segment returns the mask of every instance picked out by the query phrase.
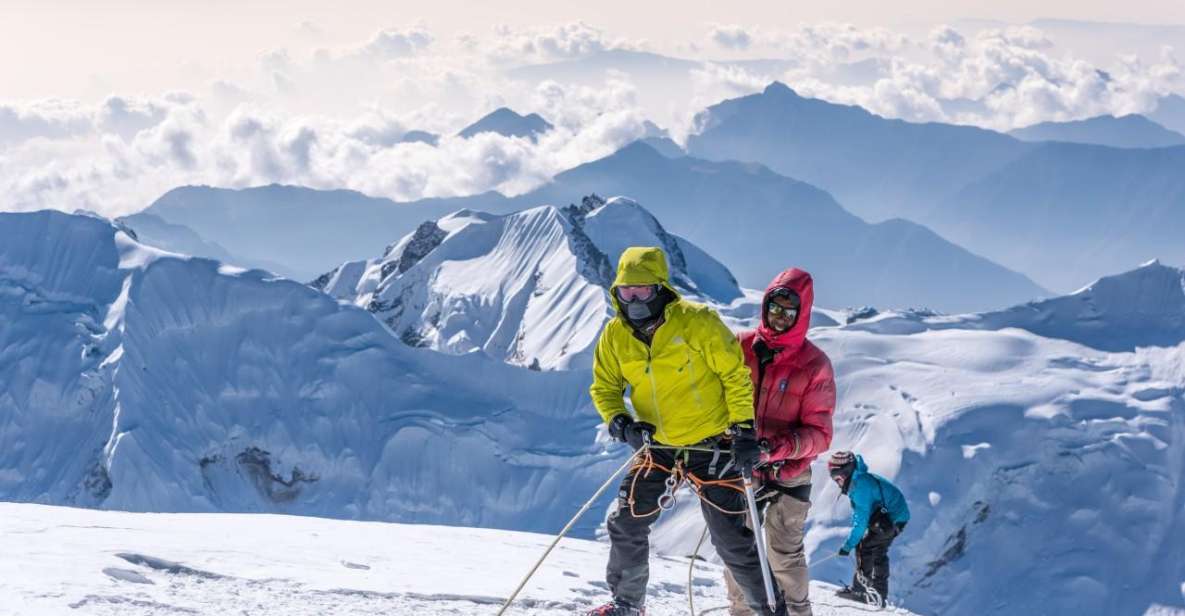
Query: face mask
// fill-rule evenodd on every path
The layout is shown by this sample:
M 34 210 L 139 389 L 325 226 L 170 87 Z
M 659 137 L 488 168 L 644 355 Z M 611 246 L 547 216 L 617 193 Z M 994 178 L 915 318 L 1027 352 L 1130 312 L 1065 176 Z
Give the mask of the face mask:
M 652 308 L 648 302 L 637 301 L 626 303 L 625 310 L 627 318 L 633 321 L 643 321 L 653 317 L 654 315 Z
M 618 300 L 624 311 L 626 318 L 635 322 L 647 321 L 657 316 L 662 308 L 661 294 L 652 286 L 646 287 L 623 287 L 618 289 Z

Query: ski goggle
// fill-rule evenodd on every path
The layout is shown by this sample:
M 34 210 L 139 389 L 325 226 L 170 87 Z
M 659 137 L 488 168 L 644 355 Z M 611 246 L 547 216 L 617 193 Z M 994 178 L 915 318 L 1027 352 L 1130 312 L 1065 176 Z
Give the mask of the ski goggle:
M 783 316 L 788 319 L 792 320 L 797 317 L 799 310 L 798 308 L 790 307 L 786 307 L 772 301 L 767 303 L 766 309 L 769 316 Z
M 638 285 L 634 286 L 620 286 L 616 288 L 616 292 L 619 299 L 625 302 L 647 301 L 654 297 L 657 292 L 657 285 Z

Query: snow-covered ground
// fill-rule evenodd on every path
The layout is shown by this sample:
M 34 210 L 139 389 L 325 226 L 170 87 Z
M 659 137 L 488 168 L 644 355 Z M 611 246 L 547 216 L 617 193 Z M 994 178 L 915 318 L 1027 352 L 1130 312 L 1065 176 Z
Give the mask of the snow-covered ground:
M 0 499 L 140 511 L 263 512 L 554 532 L 624 457 L 626 448 L 597 439 L 599 420 L 587 400 L 587 370 L 527 370 L 481 353 L 453 355 L 408 347 L 365 310 L 289 280 L 150 249 L 104 219 L 43 212 L 0 217 Z M 895 550 L 890 598 L 925 614 L 1135 614 L 1184 612 L 1185 460 L 1185 272 L 1152 262 L 1067 296 L 977 315 L 817 312 L 812 338 L 830 355 L 837 371 L 839 400 L 834 448 L 853 448 L 904 490 L 914 514 Z M 838 548 L 850 513 L 818 463 L 807 545 L 814 578 L 837 582 L 851 573 L 838 559 L 820 562 Z M 690 509 L 659 522 L 655 547 L 668 556 L 686 555 L 699 533 L 699 513 Z M 748 291 L 724 311 L 731 326 L 742 327 L 756 314 L 756 295 Z M 527 311 L 501 311 L 508 330 L 521 328 Z M 601 518 L 593 512 L 574 533 L 593 537 Z M 545 209 L 521 219 L 555 220 Z M 562 257 L 570 243 L 544 243 Z M 698 280 L 690 257 L 687 277 Z
M 430 616 L 452 614 L 496 614 L 502 603 L 551 540 L 550 536 L 500 530 L 342 521 L 308 517 L 255 514 L 144 514 L 5 503 L 0 503 L 0 616 L 46 616 L 64 614 L 173 616 L 178 614 L 315 616 L 338 615 Z M 596 542 L 566 539 L 558 546 L 507 614 L 570 616 L 606 600 L 603 576 L 608 546 Z M 657 557 L 652 560 L 648 613 L 652 616 L 688 615 L 689 558 Z M 690 575 L 696 613 L 723 614 L 726 602 L 720 566 L 697 562 Z M 818 582 L 813 588 L 816 616 L 853 616 L 865 614 L 869 608 L 834 598 L 834 587 Z M 909 615 L 905 610 L 891 609 L 879 613 Z

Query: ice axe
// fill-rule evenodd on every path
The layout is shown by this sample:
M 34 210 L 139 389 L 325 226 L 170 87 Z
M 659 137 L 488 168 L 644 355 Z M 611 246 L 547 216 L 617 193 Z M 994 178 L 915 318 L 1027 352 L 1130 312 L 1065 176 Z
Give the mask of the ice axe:
M 742 478 L 747 505 L 750 517 L 753 522 L 753 530 L 761 568 L 767 601 L 771 612 L 776 612 L 776 599 L 773 588 L 773 584 L 768 561 L 763 522 L 759 516 L 753 484 L 751 468 L 742 468 Z

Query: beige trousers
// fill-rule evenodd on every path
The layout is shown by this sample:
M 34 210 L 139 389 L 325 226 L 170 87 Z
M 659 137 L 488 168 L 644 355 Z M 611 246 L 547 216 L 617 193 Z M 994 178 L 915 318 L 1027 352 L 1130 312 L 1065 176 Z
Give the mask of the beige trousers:
M 782 493 L 767 510 L 765 516 L 765 527 L 769 561 L 775 579 L 786 601 L 788 614 L 792 616 L 813 616 L 809 599 L 809 575 L 803 542 L 805 531 L 805 524 L 810 504 Z M 731 574 L 726 569 L 725 576 L 730 603 L 729 610 L 730 616 L 754 616 Z M 810 484 L 810 469 L 794 479 L 790 485 Z

